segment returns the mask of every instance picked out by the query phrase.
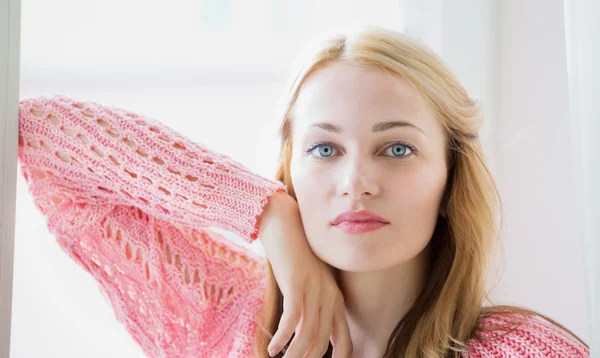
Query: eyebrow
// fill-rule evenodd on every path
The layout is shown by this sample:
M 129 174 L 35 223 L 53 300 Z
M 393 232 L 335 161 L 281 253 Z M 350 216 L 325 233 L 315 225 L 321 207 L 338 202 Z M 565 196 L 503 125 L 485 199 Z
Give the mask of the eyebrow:
M 381 132 L 392 128 L 399 127 L 411 127 L 416 129 L 425 134 L 421 129 L 411 123 L 403 121 L 386 121 L 384 122 L 380 122 L 373 125 L 372 130 L 374 132 Z M 314 123 L 309 127 L 315 127 L 320 128 L 327 131 L 335 133 L 340 133 L 343 131 L 340 127 L 330 123 L 323 122 L 321 123 Z

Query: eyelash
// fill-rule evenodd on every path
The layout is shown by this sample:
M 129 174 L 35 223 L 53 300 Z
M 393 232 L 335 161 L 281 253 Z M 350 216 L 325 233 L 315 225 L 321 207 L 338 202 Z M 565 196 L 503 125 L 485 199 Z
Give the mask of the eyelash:
M 403 160 L 409 157 L 418 153 L 417 149 L 413 146 L 405 142 L 395 142 L 384 148 L 384 151 L 391 147 L 398 145 L 401 145 L 409 149 L 411 152 L 410 154 L 400 157 L 396 157 L 392 156 L 393 159 Z M 337 147 L 329 142 L 319 142 L 321 143 L 316 143 L 307 149 L 305 153 L 311 154 L 314 150 L 324 146 L 331 146 L 332 148 Z M 333 155 L 329 157 L 314 157 L 315 159 L 320 160 L 326 160 L 332 157 Z

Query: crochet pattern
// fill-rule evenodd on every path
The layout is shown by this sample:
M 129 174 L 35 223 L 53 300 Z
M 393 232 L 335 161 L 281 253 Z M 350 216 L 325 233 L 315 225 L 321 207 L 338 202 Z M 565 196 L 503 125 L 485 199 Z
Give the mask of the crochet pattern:
M 48 220 L 48 228 L 56 237 L 63 250 L 95 277 L 117 316 L 150 357 L 209 357 L 250 356 L 251 337 L 247 333 L 253 331 L 265 288 L 262 258 L 206 228 L 219 227 L 236 233 L 249 242 L 257 236 L 256 219 L 271 194 L 286 190 L 282 184 L 259 177 L 227 157 L 203 148 L 160 124 L 126 111 L 108 108 L 89 102 L 83 103 L 59 96 L 21 101 L 19 116 L 19 158 L 22 170 L 36 205 Z

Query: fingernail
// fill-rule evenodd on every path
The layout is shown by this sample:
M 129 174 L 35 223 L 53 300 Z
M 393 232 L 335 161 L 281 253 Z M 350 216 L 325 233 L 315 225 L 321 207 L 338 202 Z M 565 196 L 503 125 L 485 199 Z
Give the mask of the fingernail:
M 270 357 L 274 357 L 280 350 L 282 348 L 278 347 L 274 347 L 270 349 L 269 352 Z

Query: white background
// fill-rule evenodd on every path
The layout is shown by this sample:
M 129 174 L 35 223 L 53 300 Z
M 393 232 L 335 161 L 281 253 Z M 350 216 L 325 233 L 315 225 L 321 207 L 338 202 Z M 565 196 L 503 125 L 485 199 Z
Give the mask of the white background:
M 501 277 L 492 294 L 497 303 L 523 305 L 550 316 L 588 341 L 581 243 L 575 233 L 577 224 L 570 131 L 563 8 L 562 1 L 455 1 L 453 8 L 438 1 L 373 1 L 367 2 L 318 1 L 280 1 L 202 0 L 152 1 L 22 0 L 20 98 L 56 93 L 116 106 L 157 119 L 213 149 L 233 157 L 261 175 L 273 177 L 278 150 L 276 110 L 293 61 L 303 45 L 330 30 L 373 23 L 421 38 L 447 61 L 473 97 L 483 99 L 487 121 L 483 133 L 485 146 L 501 190 L 505 213 L 503 237 L 504 254 L 490 270 L 490 284 Z M 144 357 L 140 349 L 116 319 L 91 277 L 64 254 L 46 229 L 45 220 L 35 208 L 19 172 L 17 199 L 11 357 Z

